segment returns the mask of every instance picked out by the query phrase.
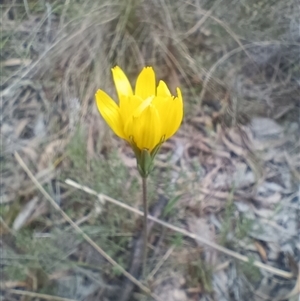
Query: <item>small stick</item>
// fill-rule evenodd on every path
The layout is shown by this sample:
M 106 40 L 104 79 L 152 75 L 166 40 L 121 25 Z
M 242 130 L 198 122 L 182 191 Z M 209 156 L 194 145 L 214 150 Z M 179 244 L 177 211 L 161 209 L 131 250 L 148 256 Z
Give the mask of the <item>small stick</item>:
M 175 248 L 174 244 L 173 246 L 170 247 L 163 257 L 158 263 L 152 271 L 147 278 L 147 280 L 151 280 L 155 277 L 154 276 L 164 263 L 169 257 L 171 255 Z
M 186 230 L 171 224 L 149 215 L 147 218 L 169 229 L 182 234 L 198 241 L 216 250 L 246 263 L 249 262 L 249 258 L 246 256 L 226 248 Z M 97 192 L 89 188 L 90 187 L 83 186 L 73 181 L 74 180 L 67 179 L 65 182 L 66 184 L 84 191 L 90 194 L 97 196 L 99 200 L 103 203 L 104 200 L 135 213 L 143 217 L 143 212 L 119 201 L 103 194 Z M 252 264 L 257 267 L 265 270 L 275 275 L 288 279 L 294 278 L 293 273 L 279 269 L 255 260 Z
M 122 272 L 122 274 L 126 277 L 136 285 L 143 291 L 151 296 L 155 300 L 160 300 L 158 296 L 151 292 L 149 288 L 148 288 L 139 281 L 129 273 L 120 265 L 113 259 L 84 232 L 60 207 L 40 184 L 17 152 L 14 153 L 16 159 L 20 165 L 24 170 L 29 177 L 39 190 L 45 197 L 50 203 L 62 216 L 72 227 L 77 233 L 81 234 L 84 239 L 99 253 L 109 262 L 114 266 L 118 268 L 118 270 Z
M 12 294 L 15 294 L 23 296 L 27 296 L 32 298 L 36 298 L 45 300 L 54 301 L 75 301 L 77 300 L 55 296 L 44 294 L 33 292 L 21 290 L 13 289 L 8 289 L 8 292 Z

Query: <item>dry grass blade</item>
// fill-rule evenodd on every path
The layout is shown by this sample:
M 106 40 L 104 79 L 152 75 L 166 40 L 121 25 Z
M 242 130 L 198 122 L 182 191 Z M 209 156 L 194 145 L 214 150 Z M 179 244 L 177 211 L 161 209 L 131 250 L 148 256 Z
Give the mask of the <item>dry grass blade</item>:
M 233 55 L 239 53 L 237 52 L 245 51 L 245 49 L 246 49 L 257 46 L 257 43 L 249 43 L 251 44 L 244 45 L 234 49 L 227 53 L 218 60 L 209 70 L 203 83 L 203 88 L 199 97 L 199 101 L 200 105 L 201 105 L 205 95 L 207 86 L 211 78 L 217 67 L 223 63 L 229 58 Z M 279 43 L 273 42 L 262 42 L 258 44 L 265 45 L 277 44 Z
M 209 10 L 207 11 L 203 14 L 203 11 L 200 13 L 204 15 L 203 16 L 196 24 L 185 33 L 185 37 L 187 37 L 192 34 L 196 32 L 205 22 L 211 15 L 213 10 L 215 7 L 215 6 L 219 4 L 219 2 L 216 2 L 213 7 Z
M 61 297 L 44 294 L 37 293 L 33 292 L 26 291 L 13 289 L 9 289 L 8 291 L 9 293 L 18 295 L 26 297 L 26 296 L 32 298 L 37 298 L 42 300 L 57 301 L 75 301 L 77 300 L 67 298 L 63 298 Z
M 83 231 L 59 206 L 46 191 L 40 184 L 29 169 L 25 163 L 17 152 L 15 152 L 15 158 L 38 189 L 45 197 L 50 203 L 62 216 L 72 227 L 79 234 L 98 252 L 109 262 L 115 267 L 126 277 L 136 285 L 144 292 L 149 295 L 155 300 L 159 301 L 160 299 L 155 295 L 145 286 L 139 281 L 135 278 L 129 273 L 113 259 L 101 248 L 86 234 Z
M 289 300 L 293 297 L 297 295 L 300 297 L 300 271 L 298 274 L 297 281 L 293 289 L 285 296 L 279 299 L 277 299 L 277 301 L 282 300 Z
M 249 263 L 249 258 L 245 256 L 212 242 L 205 239 L 185 230 L 158 219 L 151 216 L 148 216 L 149 219 L 171 230 L 175 231 L 200 242 L 214 249 L 232 257 L 244 262 Z M 99 194 L 95 191 L 89 188 L 90 187 L 83 186 L 69 179 L 64 182 L 69 185 L 76 188 L 84 191 L 90 194 L 97 196 L 101 201 L 105 200 L 114 204 L 137 214 L 143 217 L 143 212 L 112 198 L 103 194 Z M 257 267 L 265 270 L 275 275 L 288 279 L 290 279 L 294 277 L 293 273 L 278 269 L 268 265 L 262 263 L 258 261 L 253 261 L 253 265 Z
M 175 248 L 175 246 L 171 246 L 173 247 L 170 247 L 168 251 L 167 251 L 163 257 L 158 263 L 148 276 L 147 279 L 150 280 L 154 278 L 154 276 L 161 267 L 166 260 L 167 260 L 174 250 Z
M 231 36 L 242 49 L 251 60 L 252 60 L 250 55 L 247 51 L 245 47 L 241 42 L 239 38 L 230 28 L 226 23 L 219 19 L 211 15 L 212 14 L 208 11 L 202 10 L 204 9 L 197 8 L 197 13 L 204 16 L 205 17 L 210 18 L 223 27 Z

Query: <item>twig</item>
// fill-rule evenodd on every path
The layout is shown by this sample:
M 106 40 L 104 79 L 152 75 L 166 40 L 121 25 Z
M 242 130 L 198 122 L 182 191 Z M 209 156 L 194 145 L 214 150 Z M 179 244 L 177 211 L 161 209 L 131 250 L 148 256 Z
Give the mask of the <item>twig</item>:
M 196 240 L 214 249 L 239 260 L 245 262 L 251 262 L 248 257 L 221 246 L 217 244 L 188 231 L 172 225 L 164 221 L 158 219 L 148 214 L 148 219 L 152 220 L 157 223 L 167 228 L 182 234 L 186 236 Z M 143 217 L 143 212 L 139 210 L 125 204 L 121 202 L 103 194 L 99 194 L 95 191 L 89 188 L 90 187 L 83 186 L 69 179 L 65 181 L 66 184 L 84 191 L 90 194 L 97 196 L 102 203 L 105 200 L 118 206 L 128 210 L 137 214 Z M 258 261 L 254 261 L 253 265 L 257 267 L 265 270 L 275 275 L 288 279 L 290 279 L 294 277 L 293 273 L 276 268 L 265 264 Z
M 75 301 L 77 300 L 67 298 L 63 298 L 61 297 L 44 294 L 37 293 L 28 291 L 12 289 L 11 289 L 6 290 L 10 293 L 19 295 L 26 296 L 34 298 L 37 298 L 46 300 L 57 301 Z
M 139 281 L 135 278 L 113 259 L 101 248 L 77 225 L 73 221 L 59 206 L 53 199 L 40 184 L 29 169 L 18 153 L 19 152 L 14 153 L 16 159 L 20 165 L 24 170 L 31 180 L 50 203 L 63 217 L 72 227 L 75 231 L 82 235 L 83 238 L 99 253 L 109 262 L 115 267 L 117 267 L 120 272 L 131 281 L 136 285 L 143 291 L 151 296 L 154 300 L 159 300 L 159 297 L 154 294 L 145 286 Z
M 147 280 L 149 280 L 153 279 L 154 276 L 161 267 L 166 260 L 167 260 L 174 250 L 175 248 L 174 244 L 173 246 L 168 249 L 168 250 L 162 258 L 155 267 L 149 275 L 148 274 Z

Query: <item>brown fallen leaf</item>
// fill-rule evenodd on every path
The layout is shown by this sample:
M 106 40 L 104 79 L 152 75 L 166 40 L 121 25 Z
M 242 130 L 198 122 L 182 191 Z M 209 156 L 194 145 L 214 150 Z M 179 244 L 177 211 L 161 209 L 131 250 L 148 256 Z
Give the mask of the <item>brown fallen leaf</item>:
M 210 172 L 208 172 L 202 181 L 202 187 L 204 188 L 208 188 L 212 183 L 215 177 L 219 171 L 222 166 L 219 163 L 217 166 L 213 168 Z
M 240 133 L 238 131 L 237 127 L 233 127 L 235 128 L 230 128 L 227 132 L 227 134 L 231 141 L 236 145 L 240 146 L 240 147 L 244 146 L 244 142 L 242 137 Z
M 246 156 L 247 152 L 244 148 L 233 143 L 228 139 L 224 133 L 223 133 L 222 137 L 221 135 L 222 141 L 228 149 L 234 153 L 239 156 L 244 157 Z
M 263 262 L 266 262 L 267 260 L 267 254 L 265 249 L 262 244 L 257 241 L 255 241 L 254 244 Z
M 15 128 L 15 133 L 16 137 L 20 137 L 21 134 L 30 121 L 28 118 L 23 118 L 25 119 L 21 119 L 18 123 Z
M 28 157 L 31 161 L 36 162 L 38 156 L 37 151 L 37 150 L 32 147 L 28 146 L 26 146 L 22 148 L 22 151 L 26 157 Z

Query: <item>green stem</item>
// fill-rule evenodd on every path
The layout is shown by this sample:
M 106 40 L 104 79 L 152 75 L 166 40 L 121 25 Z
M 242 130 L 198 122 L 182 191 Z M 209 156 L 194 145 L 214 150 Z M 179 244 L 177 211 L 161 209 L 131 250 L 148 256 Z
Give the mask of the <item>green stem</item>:
M 147 254 L 147 244 L 148 240 L 147 225 L 148 207 L 147 202 L 147 179 L 146 177 L 142 177 L 143 196 L 143 200 L 144 216 L 144 234 L 143 253 L 143 275 L 145 279 L 146 274 L 146 270 Z

